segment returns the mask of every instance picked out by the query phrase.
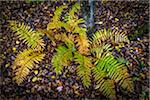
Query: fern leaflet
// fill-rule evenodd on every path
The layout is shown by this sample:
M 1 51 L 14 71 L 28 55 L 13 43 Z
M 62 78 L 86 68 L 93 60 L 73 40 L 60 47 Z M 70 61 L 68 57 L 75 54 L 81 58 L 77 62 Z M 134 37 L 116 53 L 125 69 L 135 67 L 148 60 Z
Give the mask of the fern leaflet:
M 10 21 L 9 27 L 14 31 L 19 38 L 19 39 L 23 40 L 23 42 L 27 43 L 27 46 L 33 48 L 33 49 L 36 48 L 40 48 L 40 49 L 44 47 L 45 45 L 43 39 L 41 37 L 41 33 L 38 32 L 33 30 L 30 26 L 28 26 L 23 23 L 18 23 L 18 25 L 16 21 Z
M 44 58 L 45 54 L 44 54 L 39 51 L 32 49 L 25 49 L 24 51 L 17 55 L 17 56 L 14 62 L 13 66 L 13 70 L 15 74 L 14 81 L 15 79 L 18 84 L 19 84 L 23 82 L 23 81 L 27 76 L 32 68 L 37 64 Z
M 57 52 L 53 57 L 51 63 L 52 61 L 52 65 L 55 69 L 56 74 L 62 73 L 61 72 L 63 68 L 63 66 L 68 66 L 69 65 L 69 61 L 72 60 L 72 55 L 73 57 L 72 52 L 72 50 L 68 49 L 67 48 L 63 46 L 59 46 L 56 50 Z
M 74 55 L 76 64 L 80 64 L 77 66 L 76 72 L 77 70 L 77 75 L 81 78 L 82 82 L 84 85 L 84 86 L 89 87 L 91 80 L 90 79 L 92 66 L 91 59 L 78 53 L 75 53 L 75 57 Z
M 123 64 L 117 62 L 116 58 L 115 60 L 114 57 L 111 55 L 107 56 L 106 56 L 102 58 L 101 58 L 95 63 L 96 67 L 100 68 L 102 70 L 107 73 L 108 77 L 109 77 L 115 81 L 115 82 L 120 84 L 122 86 L 120 87 L 126 88 L 130 91 L 133 91 L 133 84 L 130 78 L 129 77 L 128 71 L 127 70 Z M 121 79 L 121 83 L 120 81 Z

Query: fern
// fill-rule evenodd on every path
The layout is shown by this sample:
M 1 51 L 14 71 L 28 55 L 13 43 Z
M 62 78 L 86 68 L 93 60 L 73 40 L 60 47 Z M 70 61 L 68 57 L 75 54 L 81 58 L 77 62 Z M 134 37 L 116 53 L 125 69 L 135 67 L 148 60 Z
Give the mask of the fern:
M 69 60 L 72 60 L 72 52 L 69 48 L 68 50 L 67 48 L 63 46 L 60 46 L 56 49 L 57 53 L 53 56 L 52 61 L 52 65 L 55 69 L 56 74 L 62 73 L 61 72 L 63 68 L 63 66 L 68 66 L 69 62 Z
M 15 31 L 16 35 L 20 38 L 18 39 L 24 40 L 22 41 L 26 43 L 28 47 L 30 47 L 34 49 L 35 48 L 43 48 L 45 45 L 43 39 L 41 37 L 41 33 L 38 32 L 33 30 L 30 26 L 28 26 L 23 23 L 19 23 L 15 21 L 10 21 L 9 27 L 13 30 L 14 33 Z
M 54 15 L 51 22 L 49 22 L 47 26 L 47 30 L 57 29 L 62 27 L 63 26 L 63 22 L 60 21 L 60 17 L 63 10 L 64 9 L 68 6 L 65 5 L 63 5 L 57 8 L 56 9 L 54 13 Z
M 71 32 L 72 32 L 76 29 L 74 28 L 81 28 L 79 27 L 78 26 L 78 25 L 84 23 L 85 22 L 84 19 L 80 18 L 80 19 L 77 18 L 79 17 L 74 14 L 78 13 L 79 8 L 80 10 L 80 5 L 77 3 L 73 5 L 72 9 L 70 9 L 68 13 L 65 17 L 65 22 L 67 22 L 63 25 L 66 30 L 66 31 Z
M 114 84 L 112 80 L 108 80 L 104 79 L 107 78 L 107 74 L 104 70 L 100 68 L 100 64 L 101 64 L 103 63 L 98 61 L 100 60 L 97 60 L 95 63 L 96 66 L 94 67 L 92 71 L 94 76 L 94 80 L 96 81 L 96 85 L 95 89 L 99 89 L 106 97 L 115 98 L 115 91 L 114 87 L 115 88 Z M 111 55 L 109 50 L 113 49 L 109 47 L 111 46 L 108 44 L 104 45 L 102 45 L 98 48 L 92 48 L 92 49 L 91 51 L 95 58 L 96 57 L 98 59 L 104 58 L 102 57 Z
M 62 34 L 62 40 L 60 41 L 64 42 L 69 49 L 75 49 L 75 44 L 74 43 L 75 39 L 75 35 L 71 34 L 66 35 L 68 34 Z
M 123 64 L 117 62 L 116 58 L 115 60 L 114 58 L 111 54 L 110 56 L 106 56 L 103 58 L 97 60 L 95 64 L 96 66 L 97 67 L 107 73 L 108 77 L 109 77 L 115 81 L 115 82 L 120 84 L 121 86 L 122 87 L 126 89 L 126 87 L 129 91 L 133 91 L 133 84 L 130 78 L 128 77 L 130 77 L 127 70 Z
M 93 70 L 94 78 L 95 76 L 94 80 L 96 81 L 96 85 L 95 89 L 99 89 L 105 96 L 111 98 L 111 99 L 115 99 L 116 98 L 115 95 L 115 86 L 113 81 L 109 79 L 104 79 L 108 76 L 106 76 L 106 73 L 105 73 L 101 70 L 97 68 L 94 68 Z
M 95 33 L 92 38 L 92 43 L 93 47 L 96 47 L 105 41 L 115 44 L 119 44 L 120 45 L 119 43 L 125 42 L 129 43 L 128 37 L 126 36 L 125 32 L 115 30 L 111 31 L 113 30 L 109 30 L 103 29 L 104 30 L 100 30 Z
M 16 80 L 17 84 L 19 84 L 23 82 L 23 81 L 27 76 L 32 68 L 37 64 L 44 58 L 45 54 L 44 54 L 39 51 L 32 49 L 24 49 L 26 50 L 22 50 L 24 51 L 19 53 L 21 54 L 18 54 L 14 62 L 13 66 L 13 70 L 15 74 L 14 80 Z
M 84 86 L 89 87 L 91 80 L 90 81 L 91 72 L 92 62 L 91 64 L 91 59 L 78 53 L 75 53 L 75 60 L 76 64 L 80 64 L 77 66 L 77 75 L 81 78 L 82 82 L 84 85 Z
M 43 33 L 44 34 L 51 40 L 53 45 L 55 46 L 56 44 L 56 39 L 54 37 L 54 32 L 52 30 L 40 29 L 39 28 L 39 32 Z
M 78 52 L 82 54 L 87 55 L 89 51 L 89 47 L 90 45 L 86 34 L 81 35 L 77 36 L 75 41 L 76 43 L 77 49 L 78 47 Z
M 77 14 L 80 9 L 80 5 L 77 3 L 73 5 L 71 10 L 70 10 L 68 14 L 71 20 L 72 19 L 76 19 L 78 17 L 76 16 L 75 15 L 76 12 Z
M 110 44 L 106 44 L 102 43 L 102 44 L 95 48 L 92 48 L 90 49 L 92 54 L 93 54 L 93 56 L 99 59 L 104 57 L 105 56 L 106 56 L 113 54 L 111 52 L 112 48 Z
M 126 66 L 124 65 L 117 59 L 112 55 L 113 46 L 120 45 L 123 43 L 130 43 L 124 31 L 112 30 L 107 30 L 105 29 L 99 30 L 93 34 L 92 38 L 88 40 L 87 32 L 86 34 L 87 29 L 79 26 L 80 24 L 84 23 L 84 20 L 75 15 L 79 12 L 80 5 L 76 3 L 60 21 L 62 14 L 63 10 L 68 7 L 63 5 L 55 9 L 54 15 L 52 19 L 48 24 L 46 29 L 36 31 L 32 29 L 28 26 L 23 23 L 18 23 L 14 21 L 10 21 L 10 27 L 19 37 L 23 42 L 27 43 L 28 49 L 23 50 L 20 54 L 18 54 L 14 62 L 13 66 L 13 70 L 15 74 L 14 78 L 18 84 L 22 83 L 34 66 L 40 62 L 44 57 L 44 46 L 45 46 L 41 33 L 46 34 L 52 42 L 53 46 L 57 47 L 56 52 L 52 58 L 51 63 L 57 75 L 61 73 L 64 67 L 68 66 L 67 68 L 70 66 L 72 62 L 75 62 L 77 75 L 81 80 L 85 87 L 89 87 L 91 83 L 91 75 L 95 76 L 94 77 L 95 85 L 95 89 L 97 89 L 104 95 L 112 99 L 116 99 L 115 88 L 115 83 L 124 89 L 133 92 L 133 82 L 132 82 Z

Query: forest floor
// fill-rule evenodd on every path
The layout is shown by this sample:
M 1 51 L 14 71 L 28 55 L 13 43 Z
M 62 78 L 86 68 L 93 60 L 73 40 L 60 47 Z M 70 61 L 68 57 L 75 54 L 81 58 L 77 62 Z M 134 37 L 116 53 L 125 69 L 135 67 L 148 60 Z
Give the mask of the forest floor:
M 56 6 L 60 5 L 64 2 L 57 2 L 59 3 L 53 2 L 30 2 L 30 3 L 22 1 L 18 2 L 12 2 L 0 1 L 0 63 L 1 67 L 0 74 L 0 100 L 12 100 L 17 99 L 22 100 L 26 99 L 35 100 L 42 100 L 42 99 L 46 100 L 51 98 L 56 99 L 68 99 L 70 100 L 74 98 L 81 99 L 89 98 L 106 99 L 100 93 L 99 91 L 95 91 L 92 86 L 88 89 L 83 86 L 80 80 L 74 72 L 74 67 L 70 67 L 70 70 L 65 70 L 61 75 L 57 77 L 53 69 L 50 64 L 52 55 L 49 51 L 50 45 L 47 46 L 46 56 L 42 63 L 41 61 L 40 67 L 35 67 L 30 73 L 26 79 L 22 84 L 18 86 L 12 79 L 13 76 L 11 66 L 16 56 L 19 52 L 25 48 L 23 43 L 19 39 L 15 37 L 11 30 L 8 27 L 8 20 L 16 20 L 22 22 L 24 22 L 29 25 L 33 28 L 36 29 L 40 28 L 44 29 L 52 17 L 50 14 L 54 12 Z M 121 49 L 121 53 L 116 51 L 114 52 L 116 56 L 121 56 L 127 59 L 131 63 L 127 66 L 135 84 L 135 88 L 134 93 L 129 93 L 125 91 L 118 91 L 117 96 L 118 100 L 127 100 L 125 99 L 134 100 L 148 100 L 149 92 L 149 63 L 148 65 L 149 57 L 148 59 L 149 51 L 148 47 L 149 45 L 148 25 L 149 21 L 149 7 L 148 2 L 130 2 L 132 1 L 127 2 L 123 1 L 121 2 L 117 2 L 111 1 L 106 3 L 102 3 L 97 1 L 95 3 L 94 17 L 95 16 L 96 30 L 103 28 L 120 29 L 126 30 L 130 39 L 131 43 L 126 45 Z M 50 40 L 47 40 L 46 43 L 50 43 Z

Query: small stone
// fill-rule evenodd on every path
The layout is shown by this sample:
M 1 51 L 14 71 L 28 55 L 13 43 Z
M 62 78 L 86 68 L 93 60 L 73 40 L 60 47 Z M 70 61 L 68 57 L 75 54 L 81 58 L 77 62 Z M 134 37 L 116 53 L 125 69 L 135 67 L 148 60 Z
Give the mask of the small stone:
M 63 87 L 64 86 L 60 86 L 56 88 L 58 89 L 57 90 L 60 92 L 62 91 Z
M 48 70 L 44 69 L 41 73 L 41 75 L 45 76 L 48 72 Z
M 75 91 L 75 94 L 80 95 L 79 91 Z
M 94 23 L 96 24 L 100 24 L 100 25 L 104 23 L 101 21 L 97 22 Z
M 10 57 L 12 58 L 10 59 L 15 60 L 15 57 L 13 56 Z
M 109 19 L 112 19 L 113 17 L 114 16 L 110 16 Z

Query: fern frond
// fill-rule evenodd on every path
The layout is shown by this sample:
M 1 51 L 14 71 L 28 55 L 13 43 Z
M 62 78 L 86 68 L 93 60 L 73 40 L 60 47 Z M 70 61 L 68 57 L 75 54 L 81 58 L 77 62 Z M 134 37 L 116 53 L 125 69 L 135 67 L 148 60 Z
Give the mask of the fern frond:
M 49 22 L 47 26 L 47 30 L 56 29 L 61 28 L 63 26 L 63 22 L 61 20 L 60 22 L 60 17 L 62 13 L 63 9 L 67 8 L 67 6 L 65 5 L 63 5 L 57 8 L 56 9 L 54 13 L 54 15 L 51 21 L 52 22 Z
M 79 17 L 75 16 L 75 13 L 78 13 L 80 9 L 80 5 L 77 3 L 73 5 L 72 8 L 71 10 L 70 8 L 68 15 L 70 18 L 70 19 L 74 20 L 72 19 L 77 19 Z
M 77 36 L 75 41 L 76 43 L 77 48 L 79 53 L 82 54 L 87 55 L 89 51 L 89 46 L 90 46 L 88 38 L 86 34 L 81 34 L 83 35 L 79 35 Z
M 77 2 L 76 5 L 75 3 L 69 11 L 68 14 L 64 17 L 65 19 L 66 25 L 64 25 L 64 27 L 68 32 L 72 32 L 77 26 L 78 28 L 78 25 L 84 23 L 85 22 L 84 19 L 80 18 L 80 19 L 77 18 L 79 17 L 75 15 L 79 12 L 80 8 L 80 6 Z
M 54 32 L 52 32 L 52 30 L 41 29 L 37 30 L 44 34 L 51 40 L 53 45 L 56 45 L 56 41 L 54 37 Z
M 75 47 L 74 40 L 75 42 L 75 35 L 71 34 L 66 35 L 68 34 L 62 34 L 62 40 L 66 45 L 67 47 L 71 49 Z
M 85 35 L 86 33 L 86 28 L 79 27 L 75 27 L 75 30 L 74 28 L 73 33 L 78 33 L 80 35 Z
M 110 44 L 101 43 L 103 44 L 99 45 L 99 47 L 93 48 L 91 48 L 91 52 L 93 55 L 95 57 L 99 59 L 105 57 L 103 56 L 107 56 L 111 55 L 111 51 L 112 49 Z
M 120 84 L 122 86 L 120 87 L 126 88 L 130 91 L 134 90 L 133 89 L 133 84 L 130 78 L 128 77 L 130 77 L 128 73 L 127 68 L 122 64 L 117 62 L 117 60 L 111 55 L 107 56 L 104 56 L 106 57 L 101 58 L 95 63 L 96 67 L 100 68 L 102 70 L 107 73 L 108 77 L 109 77 L 115 81 L 115 82 Z
M 84 23 L 85 22 L 84 19 L 80 18 L 81 19 L 73 20 L 71 19 L 67 20 L 67 21 L 64 25 L 63 23 L 63 27 L 67 30 L 65 31 L 76 33 L 80 32 L 79 31 L 79 30 L 83 32 L 83 28 L 82 28 L 77 25 Z M 86 33 L 86 30 L 85 31 Z
M 77 70 L 77 75 L 81 78 L 82 82 L 84 85 L 84 86 L 89 87 L 91 80 L 90 79 L 92 66 L 91 59 L 78 53 L 75 53 L 75 57 L 74 55 L 76 64 L 80 64 L 77 66 L 76 72 Z
M 118 31 L 114 30 L 113 32 L 112 30 L 112 34 L 114 34 L 114 39 L 113 37 L 112 42 L 116 43 L 116 44 L 120 43 L 125 42 L 129 43 L 129 40 L 125 32 L 126 31 Z
M 64 66 L 68 66 L 69 65 L 69 61 L 71 61 L 73 57 L 72 52 L 72 50 L 68 49 L 67 48 L 63 46 L 59 46 L 56 50 L 57 52 L 53 57 L 51 63 L 52 61 L 52 65 L 55 69 L 56 74 L 62 73 L 61 72 Z
M 113 81 L 108 79 L 107 80 L 104 78 L 107 78 L 107 73 L 100 68 L 99 65 L 96 65 L 93 69 L 92 71 L 94 76 L 94 80 L 96 81 L 96 85 L 95 89 L 99 89 L 106 97 L 110 97 L 111 99 L 115 98 L 115 86 Z
M 116 98 L 115 86 L 113 80 L 103 80 L 98 84 L 100 85 L 99 89 L 105 96 L 111 98 L 109 99 L 115 100 Z
M 44 54 L 39 51 L 32 49 L 25 49 L 24 51 L 17 55 L 17 56 L 14 62 L 13 66 L 13 70 L 15 74 L 14 80 L 16 80 L 17 84 L 19 84 L 23 82 L 23 81 L 27 76 L 32 68 L 41 61 L 42 61 L 43 57 L 44 59 L 45 54 Z
M 36 31 L 34 31 L 31 27 L 26 25 L 23 23 L 19 23 L 15 21 L 10 21 L 9 27 L 13 30 L 14 33 L 15 31 L 16 35 L 20 38 L 18 39 L 24 40 L 22 41 L 26 43 L 28 47 L 30 47 L 34 49 L 35 48 L 43 48 L 45 45 L 43 39 L 41 37 L 42 34 L 40 32 Z
M 124 42 L 130 43 L 129 42 L 128 38 L 125 33 L 126 32 L 114 30 L 113 31 L 111 30 L 102 29 L 104 30 L 100 30 L 96 32 L 93 36 L 91 40 L 93 47 L 97 47 L 98 46 L 102 44 L 100 43 L 103 43 L 105 41 L 110 42 L 114 44 L 118 44 Z

